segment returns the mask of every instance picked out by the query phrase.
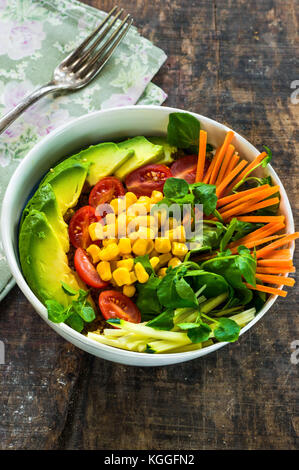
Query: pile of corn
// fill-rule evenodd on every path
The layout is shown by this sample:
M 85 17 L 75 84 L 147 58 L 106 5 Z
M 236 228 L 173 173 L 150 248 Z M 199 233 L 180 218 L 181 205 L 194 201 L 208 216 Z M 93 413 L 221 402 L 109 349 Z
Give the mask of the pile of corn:
M 153 191 L 151 197 L 144 196 L 138 197 L 133 193 L 129 192 L 122 198 L 112 200 L 110 204 L 114 212 L 106 215 L 104 226 L 101 222 L 93 223 L 89 226 L 89 232 L 91 239 L 94 243 L 88 247 L 87 251 L 96 267 L 98 273 L 103 281 L 109 281 L 115 286 L 122 287 L 124 294 L 129 297 L 133 296 L 136 290 L 134 286 L 134 282 L 145 283 L 149 280 L 149 275 L 142 264 L 134 261 L 134 257 L 148 255 L 152 267 L 161 278 L 166 274 L 167 266 L 176 267 L 181 263 L 188 251 L 184 227 L 173 218 L 169 218 L 169 229 L 161 237 L 161 212 L 156 218 L 150 214 L 151 206 L 163 199 L 163 192 Z M 98 246 L 99 240 L 102 247 Z

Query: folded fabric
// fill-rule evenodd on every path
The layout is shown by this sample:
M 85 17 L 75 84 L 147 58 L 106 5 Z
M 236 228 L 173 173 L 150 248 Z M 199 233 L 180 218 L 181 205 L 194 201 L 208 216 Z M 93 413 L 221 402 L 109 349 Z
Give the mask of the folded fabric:
M 0 136 L 0 207 L 9 180 L 19 162 L 36 143 L 55 128 L 79 116 L 99 109 L 136 104 L 162 104 L 167 95 L 160 88 L 150 82 L 166 59 L 165 53 L 139 34 L 136 28 L 132 27 L 127 35 L 97 78 L 86 87 L 79 91 L 54 97 L 49 95 L 29 109 Z M 50 80 L 55 66 L 87 36 L 107 14 L 75 0 L 0 0 L 0 115 L 4 114 L 13 107 L 30 92 Z M 13 284 L 2 248 L 0 239 L 0 301 Z

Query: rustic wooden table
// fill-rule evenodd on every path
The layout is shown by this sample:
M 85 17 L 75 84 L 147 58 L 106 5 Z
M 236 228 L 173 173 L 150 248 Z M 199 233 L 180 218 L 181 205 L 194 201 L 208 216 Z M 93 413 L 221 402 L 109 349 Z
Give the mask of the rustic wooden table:
M 281 449 L 298 448 L 299 416 L 296 406 L 299 366 L 291 362 L 291 342 L 299 340 L 298 303 L 298 288 L 291 288 L 286 300 L 279 300 L 267 315 L 235 344 L 229 346 L 210 356 L 183 364 L 158 368 L 136 368 L 113 364 L 90 356 L 60 338 L 40 319 L 18 289 L 14 288 L 0 306 L 0 337 L 6 344 L 6 364 L 0 367 L 1 394 L 0 447 L 6 449 Z M 299 104 L 291 103 L 291 83 L 299 78 L 296 74 L 296 32 L 295 0 L 201 0 L 118 0 L 118 4 L 133 14 L 140 32 L 166 51 L 169 59 L 154 81 L 170 94 L 166 104 L 199 112 L 226 124 L 239 132 L 259 148 L 264 144 L 270 146 L 274 154 L 273 166 L 278 172 L 288 192 L 294 212 L 298 209 L 298 146 L 296 155 L 296 135 L 299 112 Z M 109 11 L 114 0 L 85 0 L 90 4 Z

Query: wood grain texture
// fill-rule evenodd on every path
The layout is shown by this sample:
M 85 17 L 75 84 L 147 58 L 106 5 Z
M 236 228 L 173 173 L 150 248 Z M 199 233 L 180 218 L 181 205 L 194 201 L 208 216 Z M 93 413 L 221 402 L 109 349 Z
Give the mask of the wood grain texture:
M 187 363 L 161 368 L 131 368 L 97 359 L 79 350 L 56 335 L 35 313 L 18 288 L 14 288 L 0 306 L 0 338 L 6 344 L 6 365 L 0 365 L 1 400 L 0 449 L 292 449 L 298 448 L 299 424 L 298 401 L 298 365 L 290 363 L 291 342 L 299 339 L 298 304 L 298 287 L 294 286 L 285 300 L 279 299 L 269 313 L 236 344 L 231 345 L 210 356 Z M 169 59 L 154 80 L 170 95 L 166 104 L 198 112 L 224 123 L 239 132 L 259 148 L 265 143 L 274 151 L 274 166 L 285 185 L 298 223 L 298 128 L 299 106 L 291 103 L 291 81 L 298 79 L 295 60 L 298 55 L 298 28 L 295 10 L 296 0 L 171 0 L 119 0 L 118 4 L 133 14 L 140 32 L 166 51 Z M 113 5 L 113 0 L 91 0 L 85 2 L 108 11 Z

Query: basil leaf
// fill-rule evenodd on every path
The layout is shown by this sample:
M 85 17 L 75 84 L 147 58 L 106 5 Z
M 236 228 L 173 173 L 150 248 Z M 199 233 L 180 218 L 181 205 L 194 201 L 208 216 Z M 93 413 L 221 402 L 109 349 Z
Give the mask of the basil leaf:
M 187 182 L 183 179 L 170 177 L 166 180 L 163 187 L 163 192 L 166 198 L 174 199 L 183 197 L 189 193 L 189 186 Z
M 150 320 L 161 312 L 161 304 L 158 298 L 157 290 L 159 285 L 161 281 L 156 275 L 152 274 L 146 284 L 138 284 L 137 286 L 138 294 L 136 304 L 141 313 L 142 321 Z
M 89 323 L 93 321 L 96 317 L 94 310 L 89 302 L 87 302 L 87 304 L 82 307 L 80 313 L 81 318 L 86 322 Z
M 193 184 L 189 186 L 194 196 L 194 204 L 203 204 L 203 211 L 205 215 L 209 216 L 215 211 L 217 204 L 216 186 L 199 182 Z
M 233 320 L 226 318 L 219 318 L 218 321 L 219 323 L 217 327 L 214 331 L 215 338 L 219 341 L 222 341 L 233 342 L 237 340 L 239 336 L 240 329 L 241 329 L 239 325 Z
M 79 332 L 80 332 L 83 330 L 84 326 L 84 322 L 80 316 L 75 312 L 70 317 L 66 319 L 65 323 L 67 323 L 70 327 Z
M 55 300 L 50 299 L 45 302 L 46 308 L 47 306 L 48 316 L 49 320 L 55 323 L 57 323 L 64 322 L 65 318 L 66 318 L 68 313 L 67 309 L 65 309 L 65 307 Z
M 70 296 L 74 296 L 78 293 L 77 290 L 73 289 L 72 287 L 65 283 L 66 282 L 61 281 L 62 287 L 62 288 L 66 294 Z
M 191 147 L 197 149 L 199 145 L 199 141 L 200 123 L 195 117 L 190 114 L 186 113 L 171 113 L 169 116 L 169 121 L 167 131 L 167 139 L 170 144 L 182 149 L 187 149 Z
M 147 326 L 151 327 L 158 330 L 163 330 L 170 331 L 174 326 L 173 320 L 174 314 L 174 310 L 172 309 L 167 309 L 167 310 L 148 322 L 146 325 Z
M 196 296 L 193 290 L 190 285 L 186 282 L 184 278 L 180 278 L 175 280 L 175 288 L 178 296 L 186 302 L 190 304 L 190 308 L 191 307 L 197 307 L 198 305 L 198 301 Z
M 211 331 L 212 331 L 209 325 L 205 323 L 201 323 L 198 327 L 194 328 L 188 329 L 187 335 L 190 340 L 194 343 L 200 343 L 208 340 L 210 336 Z

